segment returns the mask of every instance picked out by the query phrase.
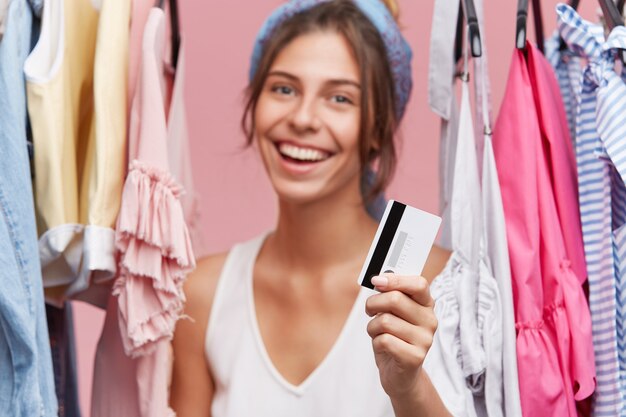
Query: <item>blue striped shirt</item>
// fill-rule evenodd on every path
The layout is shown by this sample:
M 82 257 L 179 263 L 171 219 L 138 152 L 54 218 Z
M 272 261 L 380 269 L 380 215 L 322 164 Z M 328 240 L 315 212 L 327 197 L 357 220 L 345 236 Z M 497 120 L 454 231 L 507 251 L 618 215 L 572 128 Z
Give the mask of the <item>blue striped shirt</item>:
M 568 49 L 560 51 L 560 36 L 557 30 L 545 43 L 545 56 L 554 69 L 561 93 L 564 105 L 571 139 L 575 140 L 576 124 L 577 100 L 577 94 L 580 90 L 580 82 L 582 75 L 582 59 L 574 54 Z M 599 27 L 600 31 L 603 28 Z
M 625 332 L 624 321 L 626 309 L 626 131 L 626 82 L 615 73 L 615 59 L 618 49 L 626 47 L 626 27 L 616 27 L 605 42 L 592 24 L 581 19 L 571 7 L 561 4 L 557 8 L 559 32 L 574 54 L 587 59 L 588 63 L 584 70 L 577 101 L 576 126 L 576 148 L 579 182 L 579 194 L 586 260 L 588 267 L 593 336 L 597 375 L 597 386 L 594 410 L 596 416 L 626 416 L 626 375 Z

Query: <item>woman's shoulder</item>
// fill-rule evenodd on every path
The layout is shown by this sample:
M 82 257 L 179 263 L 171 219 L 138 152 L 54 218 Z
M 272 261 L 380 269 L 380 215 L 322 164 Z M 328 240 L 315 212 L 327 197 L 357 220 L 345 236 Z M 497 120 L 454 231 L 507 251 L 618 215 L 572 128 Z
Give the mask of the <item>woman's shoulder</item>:
M 189 276 L 200 276 L 217 278 L 221 272 L 227 258 L 229 251 L 224 252 L 206 255 L 197 260 L 195 270 Z
M 212 393 L 214 389 L 209 369 L 206 365 L 205 350 L 206 331 L 217 285 L 221 271 L 225 263 L 228 253 L 221 253 L 196 259 L 196 269 L 188 275 L 184 285 L 186 300 L 184 314 L 191 320 L 181 320 L 177 322 L 172 344 L 174 355 L 174 362 L 172 376 L 171 404 L 181 415 L 184 410 L 190 410 L 189 405 L 190 398 L 193 403 L 192 408 L 195 412 L 199 409 L 210 410 Z
M 208 315 L 213 301 L 217 284 L 229 252 L 223 252 L 205 256 L 197 260 L 195 270 L 190 273 L 186 279 L 184 287 L 186 299 L 185 310 L 186 314 L 194 318 L 194 315 Z
M 198 317 L 208 317 L 215 297 L 218 283 L 225 267 L 232 273 L 232 263 L 230 268 L 226 265 L 229 255 L 233 254 L 235 262 L 245 262 L 253 257 L 257 247 L 262 241 L 265 235 L 261 235 L 235 245 L 229 251 L 208 255 L 197 259 L 195 270 L 189 274 L 185 283 L 184 287 L 186 299 L 185 309 L 185 313 L 195 319 L 194 314 Z

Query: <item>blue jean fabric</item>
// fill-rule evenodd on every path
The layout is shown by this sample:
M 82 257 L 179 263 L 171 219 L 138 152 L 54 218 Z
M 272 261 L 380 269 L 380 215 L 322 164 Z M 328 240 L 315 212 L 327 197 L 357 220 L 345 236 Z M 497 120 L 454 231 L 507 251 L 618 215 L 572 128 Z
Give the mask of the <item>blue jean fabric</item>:
M 73 315 L 72 306 L 70 302 L 66 302 L 64 308 L 60 309 L 50 305 L 46 305 L 46 311 L 53 363 L 56 394 L 58 405 L 58 413 L 59 417 L 80 417 L 80 412 L 78 398 L 75 345 Z
M 45 311 L 30 172 L 26 140 L 26 124 L 27 116 L 23 64 L 30 50 L 33 10 L 40 9 L 41 1 L 11 0 L 8 11 L 6 30 L 0 45 L 0 289 L 0 416 L 25 417 L 57 415 L 57 402 L 54 389 L 53 371 Z

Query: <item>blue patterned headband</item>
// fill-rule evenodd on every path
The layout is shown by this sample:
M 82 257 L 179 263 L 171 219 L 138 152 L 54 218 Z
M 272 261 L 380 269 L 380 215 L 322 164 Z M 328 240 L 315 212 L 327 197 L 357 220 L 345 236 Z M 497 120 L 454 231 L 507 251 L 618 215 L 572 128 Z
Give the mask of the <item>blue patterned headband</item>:
M 402 118 L 412 89 L 411 59 L 412 55 L 411 49 L 386 6 L 379 0 L 353 0 L 356 5 L 368 18 L 377 29 L 384 42 L 389 63 L 393 75 L 396 101 L 395 106 L 395 111 L 398 121 Z M 259 62 L 262 56 L 264 46 L 277 27 L 295 15 L 328 0 L 291 0 L 277 8 L 264 23 L 259 32 L 256 39 L 252 56 L 249 76 L 251 81 L 258 68 Z

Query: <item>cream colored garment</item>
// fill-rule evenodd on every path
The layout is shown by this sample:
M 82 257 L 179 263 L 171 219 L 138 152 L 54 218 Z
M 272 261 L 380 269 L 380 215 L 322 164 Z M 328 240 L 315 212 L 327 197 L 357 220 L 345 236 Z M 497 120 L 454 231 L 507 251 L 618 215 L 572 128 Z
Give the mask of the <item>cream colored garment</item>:
M 126 123 L 126 76 L 127 72 L 129 5 L 126 0 L 102 0 L 100 14 L 88 0 L 47 0 L 45 5 L 40 39 L 25 64 L 29 113 L 32 126 L 35 152 L 35 195 L 40 237 L 40 253 L 47 302 L 60 306 L 67 297 L 79 298 L 104 308 L 109 291 L 109 285 L 91 285 L 105 282 L 113 277 L 116 270 L 113 227 L 119 210 L 122 184 L 125 171 Z

